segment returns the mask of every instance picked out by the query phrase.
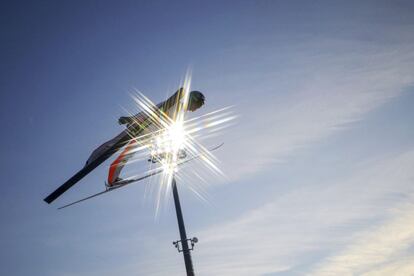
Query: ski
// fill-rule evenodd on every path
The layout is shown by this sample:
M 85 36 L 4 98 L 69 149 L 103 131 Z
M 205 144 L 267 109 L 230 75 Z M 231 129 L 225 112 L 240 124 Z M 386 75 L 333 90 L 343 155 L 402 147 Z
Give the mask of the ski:
M 154 176 L 163 172 L 163 168 L 158 168 L 153 171 L 143 176 L 136 178 L 122 180 L 113 184 L 113 187 L 109 187 L 105 190 L 100 192 L 81 199 L 65 205 L 58 208 L 58 209 L 62 209 L 93 198 L 113 191 L 126 186 L 130 184 L 136 183 L 149 177 Z M 192 157 L 188 159 L 182 161 L 177 164 L 177 166 L 180 166 L 199 158 L 203 156 L 203 154 L 199 154 L 197 155 Z M 224 143 L 222 143 L 208 150 L 210 152 L 214 151 L 220 148 Z

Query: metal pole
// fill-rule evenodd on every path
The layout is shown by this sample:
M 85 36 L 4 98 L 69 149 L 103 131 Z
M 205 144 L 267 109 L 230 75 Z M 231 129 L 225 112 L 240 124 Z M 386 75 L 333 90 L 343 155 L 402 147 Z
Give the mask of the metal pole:
M 187 275 L 188 276 L 194 276 L 194 271 L 191 256 L 187 238 L 186 233 L 183 217 L 180 203 L 179 198 L 175 177 L 173 177 L 172 182 L 172 187 L 175 206 L 178 224 L 180 235 L 182 247 L 182 249 Z

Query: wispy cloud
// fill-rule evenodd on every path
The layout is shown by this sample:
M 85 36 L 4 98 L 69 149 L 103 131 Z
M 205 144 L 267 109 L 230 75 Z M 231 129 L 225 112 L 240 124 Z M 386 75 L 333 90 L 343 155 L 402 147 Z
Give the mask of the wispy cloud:
M 381 225 L 376 225 L 361 235 L 341 252 L 323 261 L 310 275 L 410 275 L 414 273 L 414 266 L 412 262 L 412 256 L 413 252 L 409 250 L 414 244 L 414 204 L 407 203 L 389 214 L 393 217 Z M 409 199 L 412 200 L 414 197 L 410 195 Z
M 294 48 L 286 54 L 293 60 L 283 68 L 264 74 L 266 78 L 256 79 L 255 85 L 250 84 L 242 85 L 245 89 L 240 91 L 247 100 L 239 106 L 242 116 L 239 126 L 227 140 L 235 141 L 226 146 L 226 154 L 222 158 L 230 177 L 234 180 L 244 176 L 256 173 L 285 158 L 296 150 L 327 137 L 349 123 L 360 119 L 367 113 L 387 102 L 391 98 L 400 95 L 406 88 L 414 83 L 414 49 L 408 44 L 382 46 L 358 41 L 321 40 L 320 41 L 304 42 L 302 46 Z M 232 158 L 237 154 L 243 153 L 243 158 Z
M 203 245 L 198 247 L 197 254 L 200 261 L 199 270 L 201 275 L 260 275 L 277 272 L 306 274 L 308 268 L 301 268 L 309 262 L 314 263 L 329 256 L 310 275 L 344 275 L 365 272 L 373 268 L 380 269 L 377 265 L 384 265 L 391 261 L 390 266 L 381 268 L 385 272 L 394 265 L 392 261 L 406 260 L 404 252 L 414 244 L 414 231 L 411 226 L 414 218 L 414 210 L 411 204 L 402 207 L 394 206 L 398 194 L 411 190 L 413 176 L 412 167 L 414 160 L 414 150 L 393 158 L 364 166 L 350 178 L 345 180 L 331 180 L 326 183 L 294 190 L 290 194 L 275 198 L 273 202 L 250 212 L 231 222 L 215 226 L 199 234 L 203 241 Z M 402 197 L 399 202 L 405 202 L 411 198 Z M 406 269 L 410 267 L 407 262 Z

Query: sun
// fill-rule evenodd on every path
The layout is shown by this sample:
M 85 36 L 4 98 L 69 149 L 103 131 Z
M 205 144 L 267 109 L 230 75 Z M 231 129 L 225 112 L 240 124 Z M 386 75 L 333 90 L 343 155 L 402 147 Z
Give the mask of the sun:
M 156 195 L 156 212 L 157 214 L 163 200 L 167 200 L 170 193 L 173 178 L 180 179 L 180 182 L 196 194 L 200 199 L 205 200 L 203 194 L 204 188 L 190 179 L 196 176 L 203 183 L 209 182 L 202 176 L 208 173 L 212 173 L 217 176 L 225 176 L 219 167 L 218 160 L 207 147 L 202 144 L 201 141 L 205 142 L 208 138 L 218 134 L 231 125 L 237 117 L 233 112 L 232 107 L 225 107 L 200 116 L 188 119 L 186 118 L 189 99 L 191 78 L 187 76 L 184 81 L 183 86 L 183 95 L 177 103 L 172 113 L 166 114 L 150 100 L 140 92 L 136 93 L 133 97 L 136 107 L 144 112 L 151 120 L 151 128 L 145 130 L 145 134 L 135 139 L 139 146 L 133 154 L 137 161 L 149 156 L 149 168 L 145 173 L 160 169 L 164 170 L 154 184 L 154 180 L 150 180 L 148 192 Z M 191 162 L 192 170 L 182 170 L 182 164 L 194 159 L 200 160 L 197 162 Z M 135 173 L 130 178 L 138 177 L 139 173 Z M 133 159 L 128 164 L 134 164 Z

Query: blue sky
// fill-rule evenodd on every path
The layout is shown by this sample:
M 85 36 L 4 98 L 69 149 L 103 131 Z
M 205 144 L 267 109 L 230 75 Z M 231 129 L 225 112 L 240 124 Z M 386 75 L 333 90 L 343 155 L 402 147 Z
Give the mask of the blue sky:
M 116 120 L 125 113 L 122 107 L 133 108 L 129 94 L 135 87 L 157 103 L 178 87 L 188 67 L 193 69 L 192 87 L 206 94 L 206 106 L 197 114 L 203 114 L 224 106 L 233 105 L 239 117 L 237 124 L 209 144 L 225 141 L 225 145 L 217 154 L 228 179 L 212 179 L 207 187 L 209 203 L 201 202 L 184 184 L 180 189 L 188 235 L 200 238 L 192 257 L 196 272 L 201 275 L 411 275 L 414 271 L 414 209 L 413 170 L 414 160 L 413 95 L 414 69 L 414 7 L 410 1 L 200 1 L 179 2 L 145 1 L 17 2 L 2 3 L 1 16 L 0 73 L 1 170 L 3 178 L 0 205 L 0 275 L 184 275 L 183 260 L 170 243 L 179 236 L 172 202 L 167 203 L 160 215 L 154 220 L 154 205 L 150 198 L 144 199 L 145 182 L 74 207 L 57 212 L 56 206 L 103 189 L 109 161 L 100 167 L 53 205 L 45 204 L 42 199 L 81 167 L 93 149 L 122 130 Z

